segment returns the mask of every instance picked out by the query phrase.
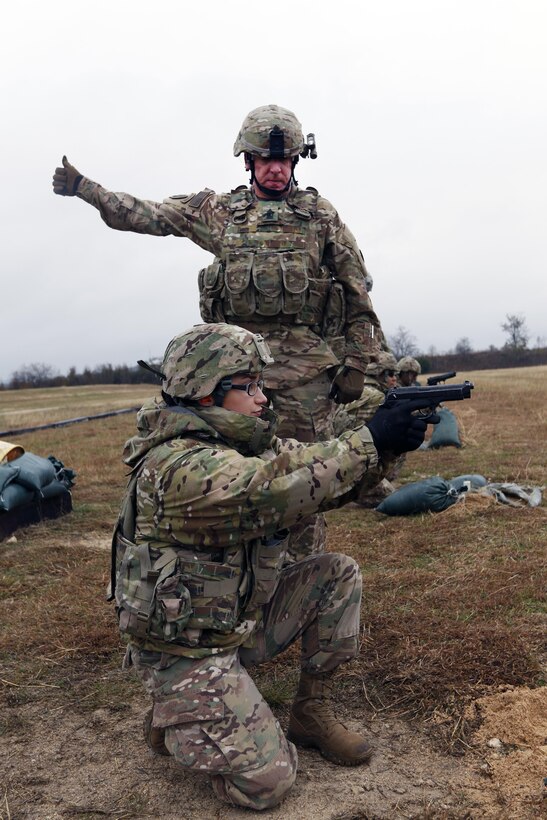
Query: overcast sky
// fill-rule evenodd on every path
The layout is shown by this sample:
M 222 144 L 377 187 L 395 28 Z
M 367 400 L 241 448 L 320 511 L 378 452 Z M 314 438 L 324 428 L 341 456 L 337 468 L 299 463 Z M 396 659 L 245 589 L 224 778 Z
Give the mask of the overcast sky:
M 388 336 L 404 325 L 423 349 L 449 350 L 464 336 L 477 350 L 506 341 L 501 325 L 507 313 L 524 315 L 532 344 L 546 340 L 547 198 L 547 4 L 542 0 L 334 0 L 330 2 L 234 4 L 221 0 L 144 2 L 140 0 L 18 1 L 3 9 L 0 83 L 2 88 L 1 168 L 2 196 L 0 381 L 25 364 L 42 361 L 62 372 L 108 362 L 120 364 L 160 355 L 171 337 L 199 320 L 196 274 L 212 257 L 185 239 L 148 237 L 107 229 L 96 210 L 78 199 L 53 196 L 50 178 L 63 153 L 83 173 L 108 188 L 154 200 L 207 187 L 223 192 L 247 181 L 242 158 L 234 159 L 231 148 L 245 114 L 258 105 L 275 103 L 294 110 L 306 131 L 316 132 L 319 158 L 299 162 L 297 178 L 302 186 L 313 185 L 332 202 L 357 239 L 374 280 L 373 301 Z

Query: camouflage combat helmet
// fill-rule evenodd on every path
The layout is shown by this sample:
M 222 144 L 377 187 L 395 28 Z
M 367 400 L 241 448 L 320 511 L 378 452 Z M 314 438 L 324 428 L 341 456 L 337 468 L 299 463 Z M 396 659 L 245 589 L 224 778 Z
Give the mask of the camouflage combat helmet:
M 366 375 L 369 376 L 379 377 L 385 370 L 398 372 L 399 368 L 395 357 L 392 353 L 381 351 L 377 357 L 377 361 L 368 364 L 366 370 Z
M 314 135 L 308 135 L 308 139 L 305 143 L 301 125 L 293 112 L 279 106 L 271 104 L 255 108 L 245 117 L 234 145 L 234 156 L 238 156 L 242 153 L 246 153 L 264 158 L 277 159 L 310 155 L 314 159 L 315 144 L 311 147 L 310 138 Z
M 162 370 L 164 378 L 162 387 L 164 393 L 175 399 L 196 400 L 211 395 L 223 380 L 236 374 L 253 374 L 262 372 L 265 365 L 274 363 L 268 345 L 260 334 L 254 334 L 238 326 L 221 323 L 195 325 L 189 330 L 174 337 L 168 345 L 164 356 Z M 229 378 L 225 390 L 230 389 Z
M 419 362 L 414 358 L 410 356 L 406 356 L 401 358 L 397 364 L 397 369 L 401 372 L 405 371 L 409 371 L 417 374 L 421 374 L 421 366 Z

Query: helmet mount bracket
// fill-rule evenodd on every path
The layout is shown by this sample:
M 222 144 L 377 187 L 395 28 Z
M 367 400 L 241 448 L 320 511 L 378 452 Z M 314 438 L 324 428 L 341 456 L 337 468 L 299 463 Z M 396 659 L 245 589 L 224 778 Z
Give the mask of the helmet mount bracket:
M 269 134 L 269 159 L 282 159 L 285 157 L 284 138 L 284 133 L 276 124 L 271 130 Z

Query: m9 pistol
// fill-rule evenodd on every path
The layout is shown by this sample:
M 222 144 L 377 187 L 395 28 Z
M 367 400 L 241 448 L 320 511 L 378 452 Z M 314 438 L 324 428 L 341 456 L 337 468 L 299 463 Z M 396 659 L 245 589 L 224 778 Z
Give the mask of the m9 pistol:
M 399 402 L 404 401 L 418 400 L 423 401 L 424 406 L 423 410 L 418 410 L 418 414 L 425 420 L 434 415 L 436 409 L 441 403 L 462 400 L 471 398 L 471 392 L 474 388 L 474 384 L 467 380 L 460 384 L 442 385 L 431 385 L 420 387 L 395 387 L 388 390 L 383 404 L 388 408 L 396 406 Z M 451 374 L 442 374 L 446 377 Z
M 456 371 L 452 371 L 443 373 L 436 376 L 432 376 L 427 378 L 427 385 L 430 386 L 438 385 L 440 382 L 444 382 L 448 379 L 454 378 L 456 375 Z

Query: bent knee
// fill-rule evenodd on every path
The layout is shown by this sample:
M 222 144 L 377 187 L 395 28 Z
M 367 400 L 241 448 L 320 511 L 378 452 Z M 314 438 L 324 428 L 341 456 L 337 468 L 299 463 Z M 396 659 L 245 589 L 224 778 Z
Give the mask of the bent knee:
M 285 741 L 277 754 L 264 765 L 255 769 L 219 775 L 215 775 L 211 778 L 214 791 L 221 800 L 235 805 L 260 811 L 275 807 L 284 799 L 294 784 L 296 777 L 298 759 L 296 749 L 292 743 Z

